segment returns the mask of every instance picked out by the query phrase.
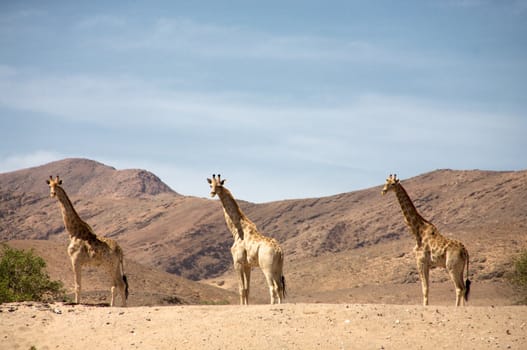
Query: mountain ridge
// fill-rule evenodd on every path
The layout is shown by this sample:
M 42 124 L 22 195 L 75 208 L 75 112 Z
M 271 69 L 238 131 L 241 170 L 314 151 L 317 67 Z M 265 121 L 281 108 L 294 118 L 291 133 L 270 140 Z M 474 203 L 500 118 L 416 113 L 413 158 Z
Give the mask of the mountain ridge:
M 59 176 L 69 188 L 68 194 L 90 196 L 112 194 L 116 196 L 136 196 L 144 194 L 153 195 L 169 192 L 177 194 L 154 174 L 142 169 L 128 169 L 120 170 L 96 161 L 84 158 L 67 158 L 38 166 L 0 174 L 2 178 L 0 184 L 4 187 L 9 187 L 11 191 L 19 191 L 29 193 L 46 194 L 46 187 L 40 184 L 51 176 Z M 98 177 L 103 177 L 107 181 L 97 181 Z
M 44 180 L 62 170 L 65 188 L 81 217 L 91 225 L 97 234 L 117 239 L 127 255 L 144 265 L 197 281 L 201 280 L 233 291 L 237 290 L 230 252 L 232 236 L 226 227 L 220 201 L 181 195 L 160 183 L 156 176 L 143 178 L 145 186 L 130 180 L 142 171 L 123 172 L 90 160 L 67 159 L 38 167 L 0 175 L 0 239 L 46 239 L 66 244 L 67 238 L 55 199 L 50 198 Z M 411 251 L 415 243 L 408 231 L 395 196 L 381 196 L 380 191 L 385 179 L 380 179 L 379 186 L 320 198 L 292 199 L 257 204 L 239 200 L 242 209 L 263 234 L 278 239 L 286 254 L 285 272 L 298 295 L 321 295 L 320 281 L 333 288 L 369 284 L 368 278 L 382 272 L 380 280 L 397 285 L 416 284 L 415 265 Z M 439 169 L 401 181 L 420 213 L 435 224 L 443 235 L 461 240 L 471 253 L 471 272 L 476 280 L 492 283 L 502 283 L 512 256 L 527 244 L 527 171 L 492 171 Z M 263 295 L 267 293 L 258 281 L 259 273 L 254 273 L 254 289 Z M 434 282 L 448 284 L 446 273 L 438 273 Z M 359 258 L 371 262 L 363 266 L 364 273 L 352 266 L 361 263 Z M 107 182 L 113 186 L 94 190 L 88 187 Z M 116 178 L 129 187 L 122 191 Z M 347 280 L 344 285 L 335 281 Z M 313 277 L 313 270 L 321 275 Z

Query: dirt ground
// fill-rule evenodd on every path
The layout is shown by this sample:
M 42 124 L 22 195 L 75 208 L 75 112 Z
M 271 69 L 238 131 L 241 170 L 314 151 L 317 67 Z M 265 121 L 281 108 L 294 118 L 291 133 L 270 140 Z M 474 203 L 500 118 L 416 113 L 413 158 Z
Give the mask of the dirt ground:
M 0 305 L 0 349 L 7 349 L 123 349 L 434 349 L 527 349 L 527 306 L 471 306 L 460 308 L 449 306 L 431 306 L 372 304 L 294 304 L 241 306 L 225 305 L 197 305 L 115 308 L 97 306 L 32 303 L 13 303 Z

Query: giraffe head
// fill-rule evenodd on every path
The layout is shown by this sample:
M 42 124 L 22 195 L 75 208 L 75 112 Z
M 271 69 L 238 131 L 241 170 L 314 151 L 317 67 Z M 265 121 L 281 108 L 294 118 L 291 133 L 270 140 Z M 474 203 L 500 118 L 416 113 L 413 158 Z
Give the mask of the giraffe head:
M 211 191 L 210 193 L 211 197 L 214 197 L 217 193 L 219 189 L 221 191 L 226 180 L 224 178 L 222 181 L 220 173 L 216 178 L 216 175 L 214 173 L 212 179 L 208 178 L 207 177 L 207 181 L 210 185 Z
M 386 182 L 381 192 L 382 194 L 383 195 L 390 191 L 390 190 L 394 190 L 396 185 L 399 183 L 399 179 L 396 178 L 396 174 L 390 174 L 390 175 L 386 180 Z
M 61 185 L 62 184 L 62 180 L 60 180 L 58 174 L 54 180 L 52 176 L 49 176 L 51 177 L 47 180 L 46 181 L 49 186 L 50 190 L 50 195 L 51 197 L 55 197 L 56 193 L 55 188 L 56 190 L 56 187 Z

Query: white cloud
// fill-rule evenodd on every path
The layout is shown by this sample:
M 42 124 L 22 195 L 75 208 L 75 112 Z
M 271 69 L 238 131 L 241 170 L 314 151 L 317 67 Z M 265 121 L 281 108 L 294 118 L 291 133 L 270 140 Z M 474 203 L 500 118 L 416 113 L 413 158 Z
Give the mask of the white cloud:
M 189 92 L 125 77 L 69 76 L 40 76 L 35 78 L 6 66 L 0 66 L 0 106 L 23 111 L 27 111 L 106 126 L 117 126 L 141 127 L 154 124 L 163 127 L 226 129 L 244 129 L 250 132 L 270 131 L 286 135 L 292 135 L 291 144 L 315 143 L 340 146 L 338 140 L 350 137 L 362 140 L 376 133 L 385 132 L 384 137 L 400 138 L 405 137 L 421 141 L 431 135 L 439 137 L 444 130 L 449 130 L 450 137 L 459 133 L 471 134 L 481 129 L 506 129 L 510 123 L 501 122 L 513 116 L 466 109 L 423 98 L 377 94 L 364 94 L 330 104 L 311 102 L 307 107 L 302 100 L 283 101 L 279 104 L 269 103 L 266 95 L 239 93 L 210 93 Z M 499 121 L 490 126 L 482 122 Z M 450 130 L 450 125 L 458 125 L 457 129 Z M 293 139 L 297 133 L 302 137 Z M 320 139 L 320 135 L 327 139 Z
M 224 59 L 252 59 L 260 61 L 273 60 L 299 62 L 328 62 L 327 64 L 338 62 L 372 64 L 402 65 L 406 67 L 412 67 L 448 64 L 453 58 L 444 56 L 438 59 L 437 53 L 417 52 L 408 47 L 400 50 L 388 46 L 381 42 L 375 42 L 361 37 L 353 38 L 346 36 L 325 37 L 321 35 L 286 33 L 277 34 L 270 32 L 259 31 L 245 27 L 200 22 L 186 18 L 164 17 L 141 26 L 133 25 L 120 17 L 96 15 L 84 19 L 79 26 L 80 29 L 95 27 L 100 24 L 110 28 L 119 28 L 119 32 L 110 30 L 103 36 L 98 35 L 90 41 L 92 45 L 99 45 L 105 48 L 120 51 L 158 51 L 189 56 Z
M 518 167 L 518 150 L 526 146 L 522 131 L 527 128 L 526 122 L 517 116 L 490 112 L 485 109 L 467 108 L 431 99 L 380 94 L 363 94 L 335 100 L 331 103 L 315 99 L 283 100 L 278 103 L 270 103 L 267 95 L 243 93 L 206 93 L 192 92 L 127 77 L 73 76 L 41 76 L 3 66 L 0 70 L 0 106 L 67 120 L 70 124 L 76 121 L 116 130 L 123 135 L 132 130 L 145 136 L 136 143 L 143 144 L 151 156 L 137 156 L 132 149 L 113 152 L 105 159 L 105 154 L 84 154 L 80 155 L 122 168 L 144 168 L 157 174 L 175 190 L 186 194 L 206 196 L 207 187 L 199 179 L 210 176 L 209 172 L 224 171 L 239 184 L 237 191 L 240 198 L 256 201 L 319 195 L 354 189 L 346 186 L 348 180 L 343 178 L 343 172 L 360 188 L 374 184 L 379 172 L 381 179 L 389 172 L 402 171 L 411 176 L 440 167 L 500 169 Z M 65 157 L 51 151 L 35 151 L 34 153 L 13 155 L 0 161 L 0 171 L 9 171 L 42 164 Z M 152 140 L 148 135 L 150 129 L 176 132 L 187 139 Z M 266 172 L 272 186 L 267 184 L 256 190 L 251 187 L 250 180 Z M 294 175 L 298 170 L 316 174 L 307 176 L 304 184 L 296 184 Z M 323 177 L 331 182 L 315 185 L 309 182 Z
M 39 76 L 35 78 L 22 74 L 11 74 L 0 75 L 0 106 L 57 116 L 70 120 L 86 121 L 106 125 L 130 124 L 141 125 L 151 123 L 155 121 L 164 124 L 173 124 L 200 123 L 203 119 L 228 117 L 230 107 L 226 105 L 222 106 L 215 96 L 209 97 L 177 91 L 166 90 L 142 81 L 122 77 L 115 78 L 84 76 Z M 202 103 L 206 99 L 209 105 Z

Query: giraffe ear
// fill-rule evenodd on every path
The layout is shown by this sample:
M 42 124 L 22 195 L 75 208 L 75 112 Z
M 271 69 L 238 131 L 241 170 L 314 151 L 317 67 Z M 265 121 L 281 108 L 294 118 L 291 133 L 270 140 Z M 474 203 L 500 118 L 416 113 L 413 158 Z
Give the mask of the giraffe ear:
M 50 183 L 50 180 L 46 180 L 46 182 L 49 186 Z
M 62 180 L 59 180 L 58 184 L 61 185 L 62 185 Z
M 226 180 L 227 179 L 224 179 L 220 181 L 220 184 L 223 185 L 224 185 L 224 184 Z
M 207 178 L 207 182 L 210 184 L 212 184 L 212 180 L 209 178 Z

